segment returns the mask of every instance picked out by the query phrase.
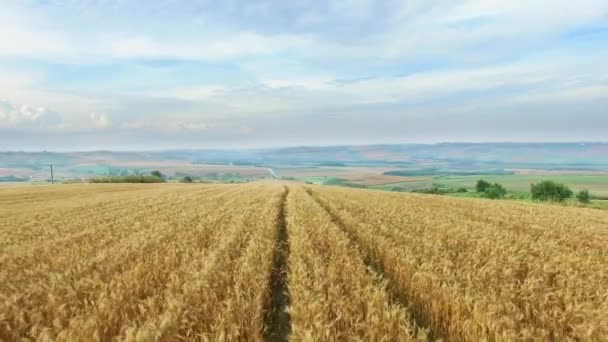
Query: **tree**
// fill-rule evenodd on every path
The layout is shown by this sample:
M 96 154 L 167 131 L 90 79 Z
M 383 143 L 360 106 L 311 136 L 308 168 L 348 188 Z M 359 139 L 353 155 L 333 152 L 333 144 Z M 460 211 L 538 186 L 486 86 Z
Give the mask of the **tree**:
M 590 202 L 591 198 L 590 192 L 587 190 L 580 190 L 577 194 L 576 196 L 577 200 L 581 203 L 586 204 Z
M 501 184 L 495 183 L 491 185 L 485 190 L 485 195 L 487 198 L 494 199 L 504 198 L 507 192 L 505 188 L 501 185 Z
M 490 183 L 484 180 L 481 179 L 477 181 L 476 187 L 476 191 L 482 193 L 480 192 L 485 192 L 491 185 Z
M 157 170 L 155 170 L 151 172 L 151 175 L 155 177 L 162 178 L 164 179 L 164 175 L 159 171 Z
M 180 181 L 183 183 L 192 183 L 193 181 L 193 180 L 190 176 L 186 176 Z
M 556 183 L 552 181 L 543 181 L 536 184 L 531 184 L 531 194 L 533 199 L 543 201 L 562 202 L 573 195 L 573 192 L 567 187 L 565 185 Z

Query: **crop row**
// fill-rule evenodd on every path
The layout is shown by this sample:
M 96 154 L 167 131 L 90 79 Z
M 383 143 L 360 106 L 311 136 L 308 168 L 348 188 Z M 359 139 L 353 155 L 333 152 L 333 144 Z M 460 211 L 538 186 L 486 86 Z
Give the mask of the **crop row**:
M 397 286 L 400 292 L 412 302 L 413 315 L 423 317 L 432 329 L 452 341 L 485 340 L 604 340 L 608 335 L 608 326 L 605 319 L 608 315 L 608 254 L 604 251 L 608 243 L 608 216 L 596 211 L 546 207 L 505 203 L 495 204 L 477 200 L 446 200 L 434 196 L 388 195 L 384 193 L 355 191 L 347 189 L 321 190 L 315 187 L 311 193 L 365 249 Z
M 74 215 L 62 222 L 70 226 L 62 230 L 65 236 L 57 236 L 36 245 L 17 240 L 0 254 L 0 283 L 7 284 L 0 291 L 0 340 L 16 340 L 23 337 L 72 341 L 124 339 L 129 340 L 151 340 L 159 338 L 256 339 L 263 330 L 263 317 L 267 302 L 267 278 L 271 268 L 277 206 L 283 187 L 252 187 L 210 188 L 196 188 L 168 193 L 162 198 L 133 201 L 111 212 L 103 205 L 97 211 L 86 206 L 82 208 L 83 215 Z
M 476 200 L 456 200 L 433 196 L 397 194 L 328 187 L 306 187 L 268 183 L 239 185 L 107 185 L 28 188 L 0 190 L 0 341 L 27 339 L 66 341 L 163 341 L 167 340 L 246 341 L 332 341 L 344 340 L 399 341 L 441 338 L 449 341 L 494 340 L 605 340 L 608 335 L 608 253 L 608 215 L 600 211 Z
M 410 340 L 414 339 L 414 328 L 406 309 L 391 302 L 384 285 L 366 266 L 360 253 L 343 232 L 331 221 L 331 217 L 301 188 L 295 188 L 288 198 L 287 207 L 288 214 L 287 218 L 289 238 L 291 251 L 289 257 L 289 289 L 292 301 L 290 308 L 293 340 L 317 341 L 364 340 L 373 341 Z

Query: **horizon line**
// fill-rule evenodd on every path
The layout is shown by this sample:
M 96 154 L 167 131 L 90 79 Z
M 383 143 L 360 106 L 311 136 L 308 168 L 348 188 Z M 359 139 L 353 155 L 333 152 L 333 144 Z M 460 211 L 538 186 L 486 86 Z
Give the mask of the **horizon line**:
M 417 143 L 413 142 L 407 143 L 381 143 L 359 144 L 347 144 L 299 145 L 274 145 L 263 147 L 242 147 L 220 148 L 215 147 L 187 148 L 129 149 L 95 149 L 97 148 L 78 150 L 66 150 L 52 149 L 54 150 L 38 149 L 8 150 L 0 150 L 0 153 L 91 153 L 96 152 L 125 153 L 148 152 L 165 152 L 188 151 L 249 151 L 289 149 L 298 148 L 325 148 L 348 147 L 398 146 L 426 146 L 449 145 L 483 145 L 498 144 L 521 145 L 547 145 L 570 144 L 608 144 L 608 141 L 548 141 L 544 142 L 534 141 L 488 141 L 484 142 L 464 141 L 444 141 L 446 142 L 422 143 Z

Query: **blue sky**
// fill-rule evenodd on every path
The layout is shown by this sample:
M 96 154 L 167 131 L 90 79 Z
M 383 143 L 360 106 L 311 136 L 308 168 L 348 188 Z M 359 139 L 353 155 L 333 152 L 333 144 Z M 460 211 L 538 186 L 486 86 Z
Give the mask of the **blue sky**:
M 0 150 L 31 149 L 64 150 L 253 147 L 265 146 L 470 141 L 606 141 L 608 126 L 608 0 L 524 0 L 302 1 L 212 1 L 160 0 L 144 2 L 137 0 L 3 0 L 0 6 Z

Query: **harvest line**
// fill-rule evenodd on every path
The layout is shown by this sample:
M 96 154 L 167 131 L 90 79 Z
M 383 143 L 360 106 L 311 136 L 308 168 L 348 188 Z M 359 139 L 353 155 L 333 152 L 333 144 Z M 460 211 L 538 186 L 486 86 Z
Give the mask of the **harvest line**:
M 289 238 L 286 223 L 286 200 L 289 193 L 287 185 L 280 199 L 277 217 L 276 230 L 276 243 L 273 258 L 273 268 L 270 275 L 269 284 L 269 297 L 265 313 L 265 322 L 264 341 L 288 341 L 288 337 L 291 331 L 291 319 L 290 315 L 286 310 L 290 303 L 290 296 L 287 281 L 287 277 L 288 271 L 287 262 L 289 255 Z

